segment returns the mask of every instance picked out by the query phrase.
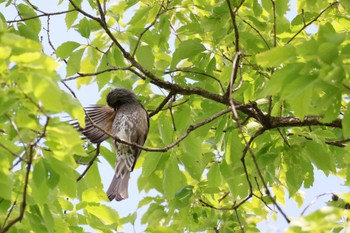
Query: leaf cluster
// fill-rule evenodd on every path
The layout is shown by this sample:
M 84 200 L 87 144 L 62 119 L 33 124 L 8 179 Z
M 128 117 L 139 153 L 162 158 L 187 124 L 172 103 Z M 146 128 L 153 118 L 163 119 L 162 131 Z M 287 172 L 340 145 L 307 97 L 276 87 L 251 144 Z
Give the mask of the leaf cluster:
M 66 113 L 84 125 L 84 113 L 71 86 L 83 87 L 96 83 L 101 93 L 101 104 L 110 87 L 132 88 L 149 112 L 151 126 L 145 147 L 136 167 L 143 169 L 137 183 L 139 191 L 156 191 L 157 195 L 144 197 L 139 204 L 139 208 L 146 206 L 148 211 L 141 217 L 141 223 L 147 226 L 146 232 L 259 232 L 258 224 L 279 215 L 289 224 L 288 232 L 321 232 L 331 230 L 337 232 L 348 227 L 347 221 L 338 221 L 349 216 L 343 205 L 328 203 L 328 207 L 294 220 L 284 212 L 285 196 L 296 200 L 301 206 L 304 202 L 300 190 L 312 187 L 316 170 L 339 177 L 347 187 L 350 183 L 349 154 L 350 128 L 349 94 L 350 90 L 349 2 L 345 1 L 297 1 L 297 14 L 293 19 L 285 17 L 292 1 L 269 0 L 169 1 L 141 0 L 117 1 L 69 0 L 68 5 L 58 0 L 58 8 L 63 7 L 63 11 L 47 12 L 28 1 L 13 4 L 17 9 L 19 20 L 9 20 L 0 15 L 0 165 L 0 232 L 32 230 L 38 232 L 83 232 L 85 224 L 102 232 L 111 232 L 126 223 L 135 223 L 136 214 L 123 218 L 107 204 L 96 160 L 100 154 L 113 166 L 115 153 L 106 145 L 93 146 L 82 142 L 77 132 L 62 119 L 60 114 Z M 50 36 L 54 30 L 50 25 L 52 17 L 60 18 L 67 30 L 76 32 L 81 39 L 70 38 L 56 46 Z M 43 34 L 54 55 L 45 54 L 40 43 Z M 350 203 L 349 198 L 344 194 L 342 203 Z M 66 71 L 57 73 L 59 63 Z M 314 31 L 308 31 L 311 25 L 315 27 Z M 85 172 L 78 172 L 86 165 Z M 317 224 L 325 219 L 324 225 Z

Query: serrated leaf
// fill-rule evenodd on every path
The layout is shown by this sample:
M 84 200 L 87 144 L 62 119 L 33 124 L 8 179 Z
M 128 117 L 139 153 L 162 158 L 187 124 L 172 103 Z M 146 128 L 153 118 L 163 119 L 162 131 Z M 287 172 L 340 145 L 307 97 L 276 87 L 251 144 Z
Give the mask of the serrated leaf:
M 219 167 L 218 163 L 213 163 L 209 170 L 207 175 L 208 183 L 208 187 L 220 187 L 222 181 Z
M 169 199 L 173 199 L 175 196 L 176 192 L 180 190 L 181 188 L 185 186 L 186 181 L 184 176 L 182 172 L 179 169 L 177 161 L 175 157 L 176 156 L 171 156 L 167 161 L 164 171 L 163 187 L 166 195 Z
M 159 162 L 161 158 L 161 154 L 157 153 L 153 153 L 151 152 L 144 155 L 145 158 L 142 165 L 142 175 L 146 177 L 150 176 L 155 170 L 156 169 Z
M 241 142 L 241 140 L 239 137 L 237 129 L 226 134 L 227 138 L 226 139 L 225 158 L 227 164 L 229 165 L 234 164 L 238 164 L 240 160 L 240 159 L 244 146 Z
M 84 212 L 85 211 L 90 214 L 93 215 L 99 219 L 103 224 L 108 225 L 118 225 L 119 218 L 120 218 L 118 213 L 113 209 L 111 207 L 104 205 L 100 204 L 98 205 L 89 205 L 84 208 Z
M 80 20 L 78 24 L 73 27 L 78 31 L 81 36 L 85 38 L 89 38 L 90 36 L 91 30 L 89 20 L 86 18 L 84 18 Z
M 100 195 L 99 198 L 101 198 L 105 200 L 106 196 L 104 193 L 100 193 L 99 190 L 102 190 L 103 186 L 100 173 L 99 171 L 97 162 L 95 162 L 90 168 L 88 173 L 85 175 L 84 180 L 87 184 L 88 187 L 92 187 L 96 189 L 96 194 Z
M 72 168 L 62 161 L 57 160 L 57 159 L 52 156 L 47 156 L 47 160 L 50 165 L 51 169 L 53 169 L 59 177 L 59 183 L 58 183 L 61 193 L 71 198 L 75 198 L 76 196 L 77 191 L 76 180 L 76 176 L 73 168 Z
M 80 71 L 81 59 L 85 49 L 80 49 L 78 50 L 73 52 L 69 59 L 67 63 L 66 72 L 66 76 L 69 76 L 75 74 Z
M 17 6 L 17 10 L 18 10 L 22 18 L 33 18 L 30 20 L 25 21 L 26 25 L 25 27 L 29 27 L 32 32 L 37 36 L 41 30 L 41 22 L 39 18 L 35 18 L 37 15 L 33 9 L 33 8 L 28 6 L 24 4 L 18 4 Z
M 304 152 L 305 154 L 316 167 L 323 171 L 327 176 L 330 172 L 334 172 L 336 171 L 335 164 L 335 159 L 334 157 L 326 147 L 312 141 L 308 141 L 305 145 Z
M 195 179 L 199 181 L 203 172 L 204 168 L 202 161 L 201 145 L 201 141 L 200 139 L 195 137 L 190 134 L 183 142 L 183 154 L 180 158 L 181 161 L 185 167 L 186 171 Z
M 68 29 L 70 29 L 78 17 L 79 12 L 75 10 L 72 9 L 75 9 L 71 3 L 69 3 L 68 11 L 69 10 L 74 10 L 66 14 L 65 21 L 67 28 Z M 80 8 L 81 6 L 81 1 L 83 0 L 75 0 L 74 2 L 77 6 L 78 7 Z
M 256 59 L 259 65 L 266 67 L 277 66 L 281 64 L 285 63 L 290 60 L 296 56 L 296 51 L 295 47 L 289 46 L 286 46 L 282 47 L 277 47 L 256 55 Z
M 141 65 L 145 68 L 149 70 L 151 70 L 154 64 L 154 57 L 152 49 L 148 46 L 141 46 L 137 49 L 136 54 L 136 58 Z
M 165 145 L 169 144 L 172 142 L 173 134 L 172 124 L 170 119 L 168 118 L 166 114 L 162 114 L 158 119 L 158 127 L 159 133 L 162 139 L 162 140 Z
M 192 39 L 184 41 L 183 41 L 175 51 L 173 55 L 173 59 L 172 60 L 170 69 L 174 69 L 176 66 L 181 60 L 191 58 L 204 51 L 205 51 L 205 48 L 202 43 L 200 39 Z
M 76 48 L 77 48 L 81 45 L 79 43 L 72 41 L 69 41 L 62 43 L 57 49 L 55 53 L 56 53 L 56 56 L 62 59 L 68 58 Z

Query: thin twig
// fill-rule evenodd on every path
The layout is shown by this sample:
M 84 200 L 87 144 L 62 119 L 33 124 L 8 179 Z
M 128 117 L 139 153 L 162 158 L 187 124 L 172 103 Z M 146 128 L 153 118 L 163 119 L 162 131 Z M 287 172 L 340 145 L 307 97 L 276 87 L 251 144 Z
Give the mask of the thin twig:
M 0 229 L 0 233 L 2 233 L 6 232 L 15 224 L 23 219 L 23 218 L 27 203 L 27 192 L 29 181 L 29 176 L 32 164 L 32 162 L 34 151 L 34 144 L 29 147 L 29 154 L 27 154 L 28 156 L 27 167 L 24 180 L 23 194 L 22 203 L 21 203 L 19 216 L 9 222 L 7 225 Z
M 91 19 L 95 20 L 95 21 L 100 23 L 101 22 L 99 18 L 98 17 L 94 17 L 94 16 L 88 13 L 77 6 L 73 0 L 69 0 L 70 4 L 75 8 L 73 9 L 79 12 L 85 16 Z M 100 5 L 99 2 L 98 0 L 98 5 Z
M 259 36 L 263 41 L 268 49 L 270 49 L 270 47 L 268 43 L 258 29 L 256 28 L 252 25 L 246 20 L 240 17 L 240 19 L 254 30 Z
M 99 142 L 96 146 L 96 151 L 94 156 L 90 161 L 85 169 L 82 173 L 77 179 L 77 182 L 81 180 L 85 175 L 93 164 L 94 162 L 97 158 L 100 152 L 100 144 Z
M 16 124 L 11 117 L 7 114 L 5 114 L 6 117 L 9 121 L 16 133 L 19 139 L 19 140 L 21 143 L 25 152 L 28 154 L 27 147 L 27 146 L 22 137 L 21 133 L 20 133 L 18 128 Z
M 208 203 L 201 199 L 198 199 L 201 204 L 205 206 L 216 210 L 225 211 L 233 210 L 235 209 L 234 205 L 231 207 L 216 207 Z
M 43 17 L 59 15 L 66 14 L 77 10 L 73 9 L 71 10 L 64 11 L 58 12 L 48 13 L 44 13 L 40 15 L 32 16 L 33 17 L 24 18 L 20 17 L 22 18 L 17 20 L 10 20 L 5 22 L 8 23 L 15 23 L 22 22 L 35 19 Z
M 304 209 L 301 213 L 300 216 L 303 216 L 307 209 L 313 205 L 319 198 L 327 195 L 334 195 L 334 193 L 325 193 L 318 195 L 311 200 L 311 201 Z
M 176 72 L 182 72 L 196 74 L 208 77 L 216 81 L 220 87 L 223 93 L 225 91 L 223 86 L 220 80 L 214 76 L 204 72 L 190 70 L 181 68 L 177 68 L 177 69 L 166 71 L 165 74 L 170 74 Z
M 0 142 L 0 147 L 1 147 L 7 151 L 14 157 L 16 158 L 20 158 L 23 162 L 27 162 L 21 158 L 17 154 L 10 150 L 10 149 Z
M 239 43 L 239 32 L 236 20 L 236 16 L 239 9 L 242 5 L 244 2 L 244 0 L 242 0 L 240 4 L 233 10 L 231 5 L 230 0 L 226 0 L 227 6 L 228 4 L 229 11 L 231 18 L 234 29 L 235 35 L 235 48 L 236 54 L 239 50 L 240 52 Z
M 244 227 L 242 224 L 240 219 L 238 213 L 237 209 L 235 209 L 235 212 L 237 220 L 239 224 L 240 228 L 243 233 L 245 232 Z
M 330 4 L 330 5 L 324 9 L 313 19 L 307 23 L 299 30 L 288 40 L 286 44 L 288 44 L 294 40 L 300 33 L 313 23 L 318 20 L 319 17 L 328 10 L 338 4 L 339 4 L 339 1 L 335 1 L 331 3 Z
M 150 28 L 154 26 L 161 14 L 162 14 L 167 11 L 166 10 L 166 9 L 162 11 L 163 3 L 162 1 L 159 9 L 153 21 L 145 28 L 144 29 L 140 34 L 137 41 L 134 49 L 131 55 L 132 56 L 134 57 L 138 48 L 139 45 L 143 36 Z
M 116 67 L 110 68 L 103 70 L 92 73 L 83 73 L 77 72 L 78 75 L 62 79 L 61 81 L 63 82 L 75 80 L 79 78 L 95 76 L 108 72 L 124 70 L 128 70 L 132 67 L 130 66 L 126 67 L 119 67 L 121 68 Z

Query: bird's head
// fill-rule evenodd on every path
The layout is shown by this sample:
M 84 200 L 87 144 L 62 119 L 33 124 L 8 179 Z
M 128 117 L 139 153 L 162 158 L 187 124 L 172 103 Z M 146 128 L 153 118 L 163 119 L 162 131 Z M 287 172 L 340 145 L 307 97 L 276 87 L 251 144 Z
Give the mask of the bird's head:
M 139 102 L 135 94 L 131 91 L 127 89 L 120 88 L 116 88 L 109 92 L 107 96 L 107 102 L 109 106 L 115 109 L 124 104 L 129 103 L 139 103 Z

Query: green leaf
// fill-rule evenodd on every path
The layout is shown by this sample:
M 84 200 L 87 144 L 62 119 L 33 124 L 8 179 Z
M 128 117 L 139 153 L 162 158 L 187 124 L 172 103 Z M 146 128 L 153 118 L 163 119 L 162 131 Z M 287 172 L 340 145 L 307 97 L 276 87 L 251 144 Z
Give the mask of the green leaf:
M 32 195 L 37 204 L 41 204 L 46 203 L 49 194 L 48 181 L 48 174 L 45 163 L 44 163 L 43 159 L 41 159 L 34 165 L 33 174 Z
M 318 54 L 322 61 L 327 64 L 330 64 L 336 60 L 338 56 L 338 49 L 336 44 L 327 42 L 321 44 L 318 49 Z
M 176 129 L 180 131 L 184 131 L 191 123 L 191 118 L 189 117 L 191 114 L 191 110 L 190 105 L 186 105 L 188 104 L 184 105 L 179 109 L 173 113 Z
M 295 47 L 289 46 L 285 46 L 283 47 L 279 47 L 273 48 L 265 52 L 257 54 L 256 57 L 257 63 L 262 66 L 265 67 L 277 66 L 285 63 L 295 58 L 296 54 L 296 50 Z
M 302 154 L 301 148 L 297 146 L 293 146 L 287 151 L 285 151 L 286 159 L 285 163 L 287 168 L 286 175 L 286 183 L 288 187 L 289 197 L 294 196 L 304 182 L 305 188 L 312 186 L 314 180 L 313 177 L 313 167 L 310 161 L 305 158 Z
M 171 120 L 167 117 L 166 118 L 167 114 L 162 114 L 158 119 L 158 126 L 159 134 L 161 137 L 164 144 L 166 145 L 171 143 L 173 139 L 173 132 Z
M 219 188 L 221 186 L 222 180 L 220 172 L 219 165 L 218 163 L 213 163 L 209 170 L 207 175 L 208 183 L 208 187 L 214 187 Z
M 100 173 L 99 171 L 97 162 L 95 162 L 90 168 L 88 172 L 84 177 L 83 180 L 86 182 L 87 186 L 88 187 L 95 188 L 97 193 L 100 195 L 103 195 L 100 193 L 98 193 L 98 190 L 102 190 L 103 186 L 101 179 Z M 105 198 L 105 195 L 102 196 Z M 97 198 L 101 198 L 103 197 L 99 197 Z M 86 201 L 88 201 L 87 199 Z
M 76 10 L 73 9 L 75 9 L 71 3 L 70 2 L 68 6 L 68 10 L 74 10 L 66 14 L 65 21 L 67 27 L 69 30 L 74 23 L 78 17 L 79 12 Z M 79 8 L 81 7 L 81 4 L 82 0 L 74 0 L 75 5 Z
M 6 33 L 2 35 L 1 34 L 1 38 L 2 46 L 6 46 L 6 45 L 12 48 L 13 52 L 13 54 L 17 55 L 18 54 L 27 51 L 32 51 L 41 52 L 42 47 L 40 43 L 37 42 L 15 34 L 10 33 Z
M 60 112 L 63 110 L 63 106 L 59 100 L 62 94 L 62 92 L 55 81 L 46 76 L 37 77 L 29 76 L 28 80 L 32 86 L 34 91 L 34 96 L 43 103 L 45 109 L 55 112 Z
M 41 53 L 39 52 L 29 52 L 27 53 L 23 53 L 19 55 L 15 56 L 16 55 L 12 56 L 11 57 L 10 61 L 12 62 L 23 63 L 31 63 L 41 58 Z
M 157 153 L 155 153 L 149 152 L 144 155 L 144 160 L 142 166 L 142 175 L 146 177 L 150 176 L 156 169 L 161 158 L 162 157 L 161 154 Z
M 201 143 L 202 143 L 200 139 L 195 137 L 191 134 L 183 141 L 183 153 L 181 157 L 180 158 L 181 161 L 185 167 L 186 171 L 195 179 L 199 181 L 203 172 L 204 168 L 203 163 L 203 158 L 201 150 Z
M 9 171 L 10 169 L 10 164 L 8 159 L 5 153 L 4 154 L 1 148 L 0 151 L 0 190 L 2 190 L 0 193 L 0 197 L 5 199 L 6 200 L 11 200 L 13 183 L 12 176 Z
M 188 185 L 186 186 L 177 192 L 175 196 L 177 198 L 175 199 L 182 200 L 187 199 L 193 195 L 193 190 L 194 186 L 190 185 Z
M 295 112 L 295 116 L 300 117 L 298 118 L 303 119 L 306 115 L 310 114 L 310 107 L 313 95 L 312 88 L 312 86 L 305 86 L 310 88 L 303 88 L 303 90 L 300 94 L 293 97 L 291 97 L 289 102 L 291 106 L 291 107 Z
M 176 156 L 171 156 L 167 161 L 164 171 L 163 187 L 165 192 L 165 194 L 169 199 L 173 199 L 175 196 L 176 192 L 178 192 L 181 188 L 185 186 L 186 182 L 186 180 L 183 174 L 179 169 L 177 161 L 175 157 Z
M 348 102 L 347 109 L 344 114 L 344 116 L 342 122 L 342 130 L 344 138 L 349 138 L 350 136 L 350 103 L 349 104 Z
M 155 60 L 152 49 L 150 46 L 140 46 L 136 51 L 136 58 L 141 65 L 148 70 L 150 70 L 153 68 L 154 62 L 154 58 Z
M 244 146 L 241 142 L 241 140 L 238 134 L 238 130 L 234 130 L 225 135 L 227 137 L 226 141 L 225 156 L 226 163 L 229 165 L 234 164 L 238 164 L 240 160 Z
M 84 211 L 91 215 L 92 215 L 99 219 L 103 224 L 107 225 L 111 225 L 116 227 L 118 226 L 118 222 L 120 218 L 118 213 L 115 210 L 108 206 L 100 204 L 96 205 L 89 205 L 84 208 Z
M 17 7 L 17 9 L 21 15 L 22 18 L 33 18 L 30 20 L 25 21 L 25 25 L 21 26 L 22 30 L 28 29 L 28 32 L 32 33 L 32 35 L 31 37 L 29 33 L 30 38 L 34 39 L 38 39 L 37 37 L 39 33 L 41 30 L 41 22 L 39 18 L 35 18 L 37 15 L 33 9 L 33 8 L 24 4 L 19 4 Z
M 193 196 L 193 192 L 194 186 L 190 185 L 188 185 L 186 186 L 180 190 L 175 194 L 175 204 L 176 208 L 183 208 L 188 206 L 192 196 Z
M 202 52 L 205 51 L 205 48 L 199 39 L 192 39 L 184 41 L 183 41 L 176 49 L 173 55 L 173 59 L 172 60 L 170 69 L 174 69 L 179 62 L 184 59 L 188 59 L 193 57 Z
M 84 191 L 82 195 L 82 201 L 91 202 L 98 202 L 96 203 L 103 201 L 107 201 L 108 199 L 105 192 L 99 187 L 100 188 L 90 188 Z M 90 170 L 89 171 L 90 173 Z
M 285 16 L 286 12 L 290 9 L 289 6 L 288 1 L 278 0 L 275 4 L 276 8 L 276 12 L 278 16 L 283 17 Z
M 55 226 L 55 222 L 50 210 L 49 206 L 46 204 L 44 205 L 43 218 L 45 223 L 46 229 L 47 227 L 48 232 L 55 232 L 54 229 Z
M 75 198 L 77 193 L 76 178 L 77 178 L 73 169 L 74 168 L 72 168 L 62 161 L 57 160 L 57 159 L 52 156 L 48 156 L 47 158 L 48 164 L 49 164 L 51 169 L 52 169 L 58 174 L 59 178 L 59 183 L 58 183 L 61 193 L 71 198 Z
M 90 24 L 89 20 L 85 18 L 84 18 L 79 21 L 79 24 L 78 24 L 73 27 L 80 33 L 80 35 L 86 38 L 89 38 L 90 36 L 91 31 Z
M 333 155 L 330 152 L 327 147 L 320 145 L 320 144 L 313 141 L 307 141 L 305 145 L 304 152 L 303 150 L 304 153 L 316 167 L 323 171 L 327 176 L 330 172 L 334 172 L 336 171 L 335 164 L 335 159 Z
M 69 57 L 75 49 L 79 47 L 80 45 L 79 43 L 72 41 L 68 41 L 63 43 L 57 48 L 56 53 L 57 57 L 62 58 L 60 59 L 65 59 Z
M 80 49 L 78 50 L 73 52 L 69 59 L 67 63 L 66 72 L 66 76 L 69 76 L 75 74 L 80 71 L 80 69 L 81 59 L 85 49 Z

